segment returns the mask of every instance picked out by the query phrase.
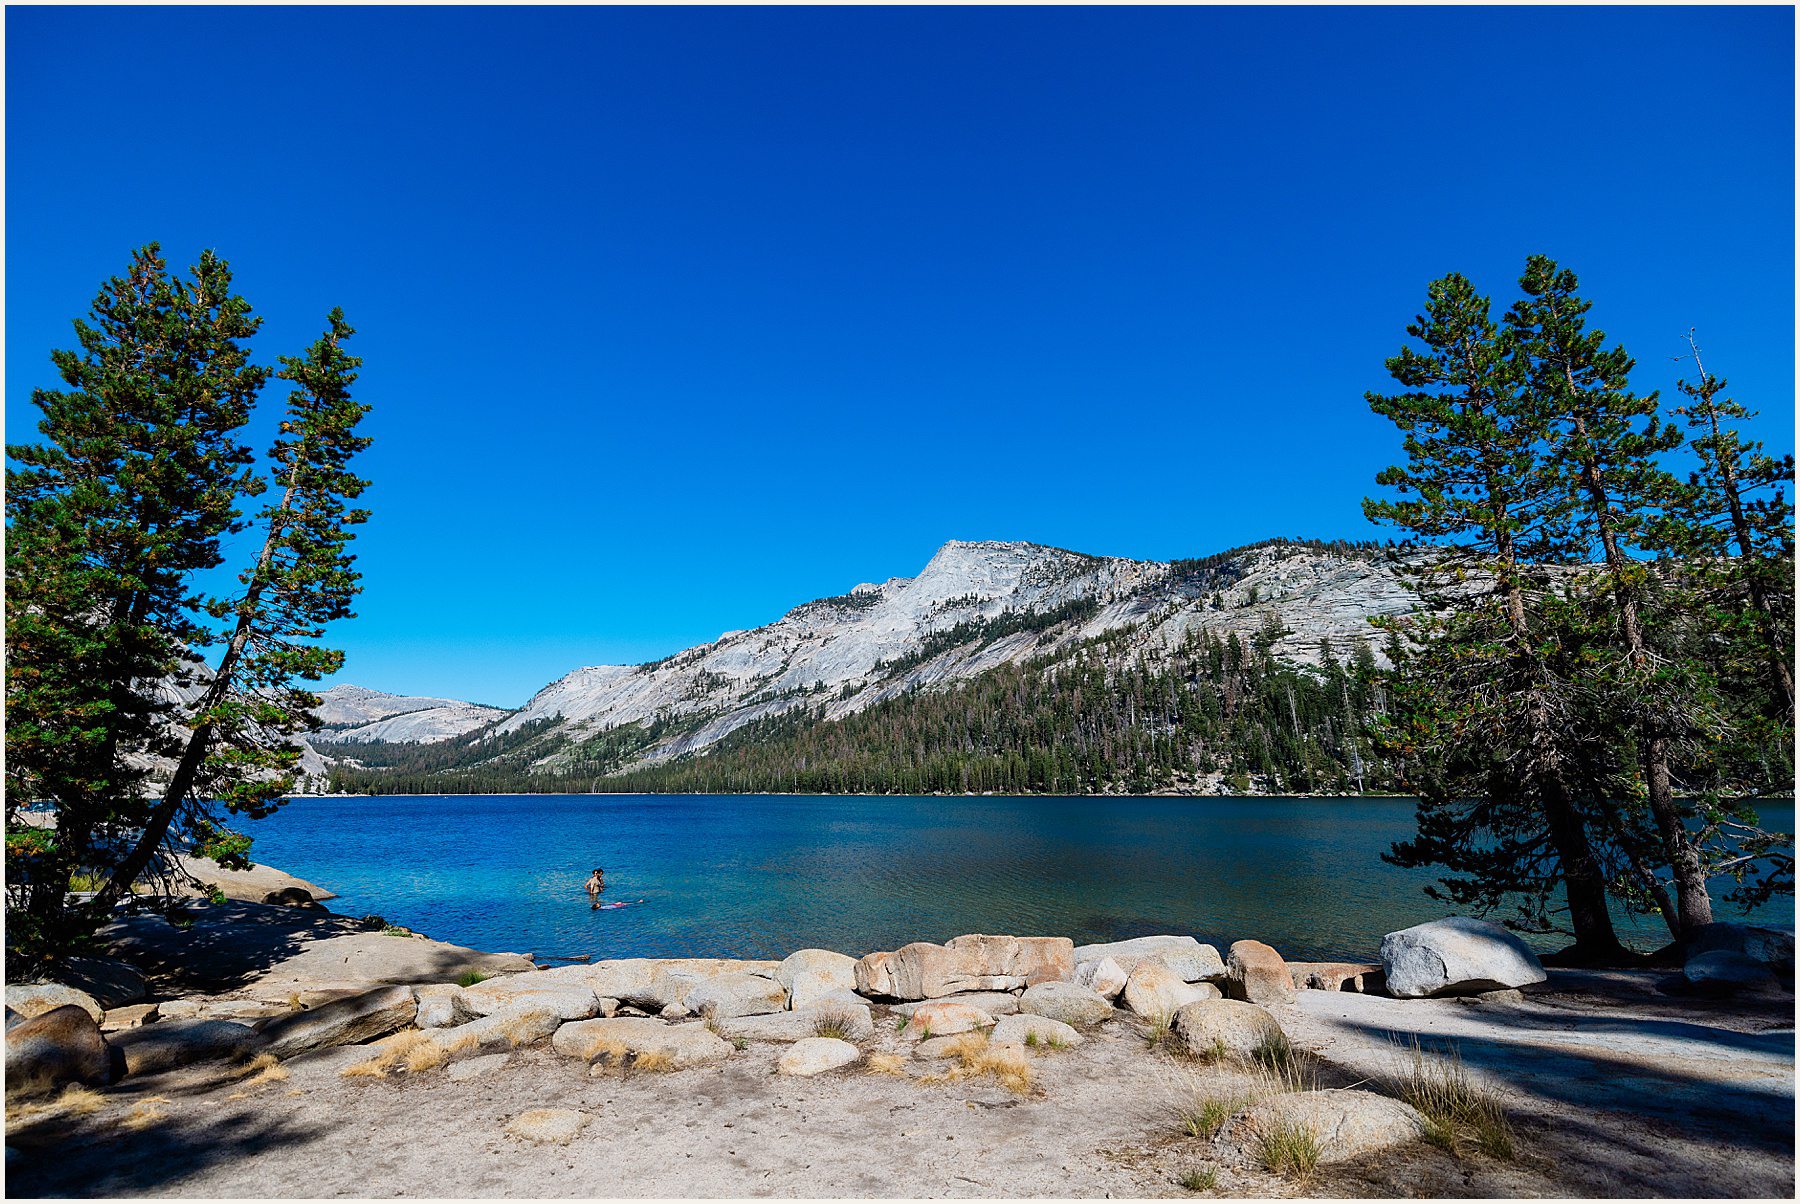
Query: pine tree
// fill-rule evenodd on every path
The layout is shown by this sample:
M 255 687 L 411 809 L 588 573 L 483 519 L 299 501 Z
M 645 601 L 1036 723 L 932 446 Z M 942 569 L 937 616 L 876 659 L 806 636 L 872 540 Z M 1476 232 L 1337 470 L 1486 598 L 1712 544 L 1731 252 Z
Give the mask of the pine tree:
M 33 392 L 46 442 L 8 448 L 7 655 L 8 961 L 21 968 L 76 943 L 95 921 L 65 902 L 72 872 L 107 859 L 118 832 L 139 822 L 146 777 L 141 755 L 170 753 L 172 702 L 151 683 L 191 684 L 194 667 L 185 649 L 206 639 L 191 589 L 192 574 L 221 563 L 220 538 L 241 528 L 235 499 L 252 485 L 249 451 L 237 439 L 268 373 L 249 362 L 247 343 L 261 322 L 233 288 L 228 265 L 208 251 L 185 281 L 171 277 L 155 243 L 135 252 L 126 274 L 109 280 L 75 330 L 80 348 L 51 356 L 67 388 Z M 37 800 L 55 805 L 55 831 L 33 826 L 19 808 Z
M 1679 496 L 1678 483 L 1658 459 L 1681 443 L 1680 431 L 1661 422 L 1656 394 L 1638 395 L 1629 386 L 1634 362 L 1622 347 L 1607 347 L 1604 332 L 1587 330 L 1586 315 L 1592 304 L 1579 295 L 1576 275 L 1542 255 L 1530 257 L 1520 283 L 1524 296 L 1507 315 L 1524 387 L 1556 419 L 1548 431 L 1547 459 L 1577 506 L 1579 540 L 1602 555 L 1604 592 L 1615 616 L 1622 661 L 1617 667 L 1601 664 L 1598 690 L 1610 695 L 1637 736 L 1647 799 L 1676 888 L 1677 935 L 1685 941 L 1713 919 L 1703 857 L 1684 818 L 1671 770 L 1671 746 L 1684 729 L 1697 725 L 1697 684 L 1678 661 L 1658 656 L 1647 628 L 1658 583 L 1649 566 L 1633 554 L 1651 544 L 1656 517 Z
M 1543 904 L 1559 879 L 1565 890 L 1576 942 L 1568 957 L 1599 962 L 1622 955 L 1607 906 L 1605 879 L 1570 779 L 1561 737 L 1568 699 L 1547 664 L 1534 623 L 1550 592 L 1537 562 L 1561 557 L 1568 542 L 1569 508 L 1540 454 L 1551 417 L 1524 384 L 1514 333 L 1495 327 L 1490 301 L 1454 273 L 1430 285 L 1425 311 L 1406 330 L 1424 349 L 1405 348 L 1386 363 L 1404 393 L 1367 396 L 1370 407 L 1400 428 L 1407 462 L 1377 476 L 1400 496 L 1364 501 L 1370 519 L 1391 523 L 1432 546 L 1421 562 L 1420 586 L 1440 612 L 1414 625 L 1410 634 L 1422 645 L 1398 681 L 1396 718 L 1384 726 L 1389 750 L 1421 765 L 1419 836 L 1395 848 L 1389 858 L 1404 866 L 1439 864 L 1459 876 L 1443 880 L 1451 898 L 1488 909 L 1512 893 L 1538 902 L 1526 921 L 1544 923 Z
M 349 470 L 350 460 L 371 442 L 354 432 L 369 407 L 350 398 L 360 361 L 341 346 L 353 333 L 340 309 L 332 310 L 326 331 L 301 358 L 282 357 L 281 379 L 293 382 L 287 417 L 270 452 L 281 496 L 260 514 L 265 536 L 255 564 L 241 575 L 242 595 L 214 603 L 213 616 L 233 621 L 228 640 L 208 686 L 187 719 L 191 729 L 169 784 L 131 852 L 115 868 L 94 902 L 104 909 L 136 881 L 184 810 L 187 832 L 205 839 L 226 864 L 240 864 L 248 843 L 224 830 L 217 809 L 258 819 L 280 804 L 293 785 L 292 771 L 301 749 L 290 737 L 318 725 L 311 711 L 319 700 L 295 682 L 319 680 L 341 667 L 342 653 L 316 644 L 330 621 L 349 617 L 359 578 L 346 547 L 369 512 L 347 506 L 368 484 Z

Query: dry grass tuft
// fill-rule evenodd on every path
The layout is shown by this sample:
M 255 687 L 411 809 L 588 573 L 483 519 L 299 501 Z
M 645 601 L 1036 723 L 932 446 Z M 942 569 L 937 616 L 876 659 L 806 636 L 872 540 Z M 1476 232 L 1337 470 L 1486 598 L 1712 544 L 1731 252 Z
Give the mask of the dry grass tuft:
M 1217 1172 L 1215 1167 L 1196 1167 L 1185 1171 L 1178 1179 L 1179 1184 L 1187 1191 L 1196 1193 L 1215 1190 L 1217 1186 Z
M 852 1035 L 855 1030 L 857 1017 L 853 1014 L 843 1010 L 826 1008 L 816 1011 L 813 1023 L 813 1032 L 815 1036 L 847 1040 L 852 1040 Z
M 164 1096 L 150 1096 L 138 1101 L 131 1110 L 121 1119 L 121 1124 L 128 1129 L 137 1130 L 149 1127 L 162 1121 L 168 1115 L 161 1106 L 171 1102 Z
M 106 1097 L 84 1086 L 70 1085 L 54 1099 L 16 1104 L 8 1103 L 5 1112 L 6 1127 L 9 1131 L 15 1127 L 52 1117 L 65 1118 L 88 1115 L 100 1110 L 106 1105 Z
M 1015 1094 L 1025 1095 L 1030 1093 L 1035 1083 L 1034 1072 L 1021 1045 L 991 1045 L 985 1033 L 972 1032 L 958 1037 L 948 1048 L 949 1055 L 957 1059 L 958 1064 L 942 1074 L 926 1076 L 918 1081 L 926 1083 L 942 1083 L 990 1075 Z
M 905 1067 L 907 1059 L 901 1055 L 889 1053 L 876 1053 L 868 1055 L 865 1061 L 865 1068 L 869 1073 L 904 1077 L 906 1073 Z
M 414 1073 L 430 1070 L 442 1065 L 449 1059 L 450 1050 L 428 1033 L 409 1028 L 374 1043 L 373 1048 L 379 1051 L 371 1058 L 344 1068 L 339 1076 L 383 1078 L 392 1070 L 401 1069 Z M 287 1072 L 278 1066 L 263 1070 L 256 1081 L 273 1081 L 287 1078 Z
M 1427 1053 L 1415 1034 L 1407 1046 L 1398 1047 L 1398 1069 L 1382 1084 L 1390 1093 L 1412 1105 L 1426 1121 L 1426 1140 L 1458 1156 L 1469 1143 L 1491 1157 L 1508 1160 L 1516 1157 L 1516 1139 L 1505 1108 L 1497 1094 L 1472 1080 L 1461 1060 L 1459 1049 L 1453 1045 Z

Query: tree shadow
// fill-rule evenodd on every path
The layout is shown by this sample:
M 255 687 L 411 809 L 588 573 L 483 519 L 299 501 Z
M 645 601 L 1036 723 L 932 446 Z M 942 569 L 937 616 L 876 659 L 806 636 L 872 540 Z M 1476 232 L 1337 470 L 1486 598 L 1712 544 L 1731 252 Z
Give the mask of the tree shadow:
M 8 1134 L 7 1198 L 53 1197 L 100 1198 L 143 1196 L 220 1163 L 238 1161 L 273 1149 L 316 1141 L 325 1131 L 322 1126 L 298 1124 L 287 1118 L 246 1113 L 204 1122 L 162 1120 L 136 1129 L 125 1126 L 116 1116 L 102 1120 L 42 1124 Z
M 186 902 L 167 915 L 145 912 L 123 916 L 101 931 L 101 939 L 109 943 L 111 954 L 133 964 L 164 990 L 179 993 L 228 991 L 245 985 L 315 941 L 366 931 L 361 921 L 333 914 L 321 908 L 280 906 L 237 902 Z

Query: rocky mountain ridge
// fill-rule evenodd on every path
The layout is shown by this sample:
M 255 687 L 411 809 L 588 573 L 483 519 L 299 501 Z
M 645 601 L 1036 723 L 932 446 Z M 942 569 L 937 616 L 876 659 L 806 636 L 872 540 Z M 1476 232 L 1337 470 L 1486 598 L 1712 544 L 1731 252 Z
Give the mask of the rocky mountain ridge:
M 1199 560 L 1160 562 L 1091 555 L 1029 543 L 951 540 L 913 577 L 896 577 L 796 607 L 771 624 L 736 632 L 645 665 L 584 666 L 547 685 L 518 710 L 459 731 L 471 765 L 503 750 L 547 774 L 592 764 L 594 746 L 614 748 L 619 768 L 699 753 L 748 723 L 803 708 L 825 719 L 840 718 L 899 695 L 964 681 L 1003 664 L 1072 657 L 1104 640 L 1108 657 L 1157 663 L 1199 636 L 1272 639 L 1274 654 L 1295 664 L 1316 665 L 1328 646 L 1341 658 L 1364 640 L 1379 657 L 1379 641 L 1368 620 L 1412 611 L 1418 598 L 1401 577 L 1398 554 L 1369 546 L 1269 542 Z M 393 744 L 451 737 L 409 735 L 446 708 L 467 707 L 454 721 L 474 720 L 473 705 L 413 699 L 442 706 L 378 717 L 346 730 Z M 354 751 L 322 745 L 327 754 L 359 759 Z M 342 696 L 349 715 L 352 686 Z

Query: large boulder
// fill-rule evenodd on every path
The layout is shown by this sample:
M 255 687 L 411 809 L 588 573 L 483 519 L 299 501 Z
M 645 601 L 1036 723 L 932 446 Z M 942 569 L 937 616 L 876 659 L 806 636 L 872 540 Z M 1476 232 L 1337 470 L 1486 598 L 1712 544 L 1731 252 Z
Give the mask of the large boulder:
M 1040 1048 L 1067 1048 L 1083 1043 L 1086 1039 L 1070 1025 L 1043 1015 L 1022 1012 L 999 1020 L 990 1033 L 990 1041 L 995 1044 L 1011 1044 Z
M 1226 992 L 1233 998 L 1265 1006 L 1293 1003 L 1295 990 L 1291 975 L 1284 960 L 1276 950 L 1264 943 L 1252 940 L 1239 940 L 1231 946 L 1226 965 Z
M 824 1037 L 809 1037 L 796 1042 L 777 1061 L 777 1072 L 782 1075 L 808 1077 L 854 1063 L 861 1057 L 858 1047 L 846 1040 Z
M 1321 1163 L 1339 1162 L 1422 1138 L 1426 1125 L 1416 1110 L 1406 1103 L 1368 1091 L 1349 1089 L 1335 1089 L 1278 1094 L 1262 1099 L 1234 1115 L 1220 1131 L 1221 1142 L 1252 1150 L 1266 1133 L 1289 1126 L 1311 1133 L 1318 1143 Z
M 463 988 L 450 984 L 432 984 L 416 987 L 417 1005 L 414 1023 L 420 1029 L 448 1028 L 464 1024 L 480 1016 L 467 1005 Z
M 82 1008 L 98 1023 L 103 1021 L 106 1009 L 87 992 L 58 983 L 37 984 L 7 984 L 5 990 L 5 1004 L 25 1018 L 33 1017 L 63 1006 L 76 1006 Z
M 888 955 L 868 955 L 856 967 L 857 988 L 860 992 L 907 1000 L 923 1000 L 972 991 L 1010 991 L 1043 982 L 1068 980 L 1074 966 L 1072 941 L 1063 937 L 1019 937 L 972 934 L 960 936 L 942 945 L 916 941 Z
M 1071 978 L 1072 983 L 1087 988 L 1109 1001 L 1119 996 L 1128 980 L 1128 972 L 1109 956 L 1099 959 L 1077 963 Z
M 786 988 L 773 978 L 747 973 L 733 973 L 710 978 L 693 987 L 681 1001 L 689 1013 L 708 1016 L 715 1019 L 780 1012 L 787 1009 L 788 997 Z
M 952 1035 L 992 1027 L 996 1021 L 990 1013 L 966 1004 L 944 1001 L 933 1001 L 922 1005 L 913 1011 L 901 1031 L 903 1037 L 916 1040 L 932 1036 Z
M 112 1078 L 112 1057 L 95 1018 L 84 1008 L 70 1003 L 19 1021 L 6 1030 L 5 1083 L 7 1096 L 25 1097 L 43 1094 L 70 1083 L 102 1085 Z
M 1727 994 L 1742 989 L 1764 986 L 1773 983 L 1775 976 L 1770 966 L 1744 954 L 1727 950 L 1714 950 L 1689 956 L 1683 968 L 1683 979 L 1699 993 Z
M 813 1001 L 843 991 L 855 991 L 857 958 L 822 949 L 807 949 L 795 952 L 781 962 L 773 978 L 788 991 L 790 1008 L 804 1009 Z
M 1030 987 L 1019 997 L 1019 1011 L 1077 1027 L 1091 1027 L 1111 1018 L 1115 1009 L 1106 998 L 1089 988 L 1073 983 L 1051 982 Z
M 1469 917 L 1450 917 L 1387 934 L 1379 950 L 1388 993 L 1404 999 L 1444 994 L 1470 994 L 1544 982 L 1546 975 L 1536 956 L 1518 936 L 1493 923 Z
M 1189 984 L 1178 974 L 1156 958 L 1148 958 L 1139 962 L 1130 973 L 1122 995 L 1126 1006 L 1135 1013 L 1146 1018 L 1171 1017 L 1181 1006 L 1207 999 L 1219 998 L 1220 992 L 1210 984 Z
M 1233 999 L 1215 999 L 1186 1004 L 1173 1014 L 1171 1029 L 1189 1053 L 1198 1057 L 1230 1056 L 1248 1059 L 1264 1046 L 1280 1042 L 1284 1036 L 1283 1029 L 1270 1012 L 1258 1005 Z
M 1158 958 L 1185 981 L 1194 982 L 1222 977 L 1226 968 L 1215 947 L 1201 943 L 1193 936 L 1159 935 L 1107 943 L 1079 946 L 1074 951 L 1076 965 L 1110 959 L 1127 975 L 1144 959 Z
M 127 1076 L 138 1076 L 208 1062 L 247 1057 L 263 1048 L 264 1040 L 253 1027 L 228 1020 L 188 1020 L 184 1021 L 163 1021 L 116 1034 L 111 1041 Z
M 896 1004 L 890 1009 L 894 1015 L 910 1016 L 914 1011 L 931 1003 L 941 1002 L 965 1004 L 982 1010 L 995 1017 L 1020 1012 L 1020 996 L 1005 992 L 988 991 L 963 993 L 944 997 L 939 1000 L 927 1000 Z
M 570 966 L 537 972 L 533 977 L 541 981 L 578 982 L 594 990 L 599 997 L 610 998 L 647 1012 L 657 1012 L 671 1005 L 681 1005 L 686 995 L 706 980 L 726 974 L 751 974 L 772 978 L 781 963 L 773 960 L 689 958 L 681 959 L 616 959 L 587 966 Z
M 538 1006 L 526 1001 L 511 1008 L 456 1026 L 431 1030 L 432 1040 L 452 1056 L 505 1051 L 539 1042 L 558 1032 L 565 1023 L 555 1008 Z
M 558 1053 L 590 1062 L 603 1058 L 618 1061 L 630 1054 L 640 1060 L 655 1054 L 671 1069 L 679 1069 L 730 1057 L 733 1047 L 699 1022 L 671 1025 L 652 1018 L 618 1017 L 581 1021 L 562 1025 L 554 1034 L 551 1045 Z
M 267 1051 L 282 1060 L 315 1049 L 370 1041 L 414 1024 L 417 1013 L 417 1000 L 412 987 L 396 985 L 371 989 L 321 1006 L 262 1022 L 259 1029 L 267 1042 Z
M 1728 952 L 1741 955 L 1769 966 L 1779 975 L 1791 976 L 1795 970 L 1795 936 L 1792 930 L 1767 928 L 1724 922 L 1717 922 L 1703 926 L 1687 946 L 1688 957 L 1710 952 Z
M 741 1040 L 791 1042 L 821 1035 L 821 1027 L 839 1030 L 851 1039 L 864 1039 L 873 1035 L 874 1025 L 869 1007 L 865 1004 L 809 1008 L 801 1010 L 743 1016 L 718 1020 L 715 1024 L 720 1035 L 730 1040 Z
M 588 1019 L 600 1012 L 599 998 L 592 989 L 575 983 L 561 986 L 538 985 L 530 989 L 517 989 L 514 985 L 516 979 L 529 979 L 534 975 L 520 975 L 484 981 L 462 990 L 463 1005 L 476 1016 L 486 1016 L 523 1007 L 549 1008 L 566 1020 Z

